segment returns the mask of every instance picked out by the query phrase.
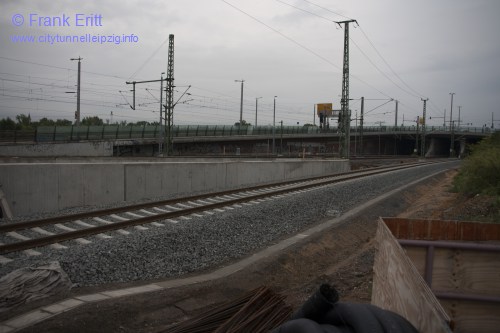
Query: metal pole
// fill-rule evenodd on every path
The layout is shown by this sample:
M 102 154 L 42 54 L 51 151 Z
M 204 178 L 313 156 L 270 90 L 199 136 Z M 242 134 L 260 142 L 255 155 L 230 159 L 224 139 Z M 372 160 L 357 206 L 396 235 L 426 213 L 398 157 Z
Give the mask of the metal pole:
M 80 94 L 81 88 L 81 59 L 79 56 L 78 61 L 78 76 L 77 95 L 77 126 L 79 126 L 81 117 L 80 112 L 80 104 L 81 92 Z
M 451 136 L 451 144 L 450 153 L 450 157 L 455 157 L 454 148 L 454 122 L 456 121 L 452 121 Z
M 283 120 L 281 120 L 281 126 L 280 141 L 280 154 L 282 154 L 283 144 Z
M 357 156 L 357 141 L 358 121 L 358 114 L 356 109 L 355 118 L 355 133 L 354 150 L 354 155 Z
M 360 127 L 360 144 L 359 142 L 360 147 L 360 151 L 361 157 L 363 154 L 363 130 L 364 112 L 364 97 L 361 97 L 361 108 Z
M 275 153 L 275 122 L 276 104 L 276 97 L 278 96 L 274 96 L 274 100 L 273 115 L 273 120 L 272 137 L 272 150 L 273 156 Z
M 315 111 L 316 107 L 316 104 L 314 104 L 313 107 L 313 125 L 315 126 L 316 110 Z
M 350 151 L 350 121 L 349 98 L 349 23 L 355 22 L 357 25 L 357 20 L 347 20 L 349 21 L 336 22 L 339 26 L 344 23 L 344 42 L 343 65 L 342 97 L 341 98 L 341 120 L 339 123 L 339 141 L 340 157 L 349 159 Z
M 244 80 L 235 80 L 235 82 L 241 82 L 241 93 L 240 110 L 240 119 L 239 123 L 241 127 L 243 124 L 242 125 L 243 117 L 242 119 L 243 111 L 243 90 Z
M 426 126 L 426 102 L 428 101 L 428 97 L 427 99 L 420 99 L 424 102 L 423 107 L 423 112 L 422 131 L 422 135 L 421 146 L 422 146 L 421 150 L 421 154 L 422 158 L 425 158 L 425 148 L 426 148 L 425 144 Z
M 167 65 L 167 79 L 166 100 L 165 125 L 166 131 L 164 149 L 166 156 L 171 156 L 173 152 L 173 142 L 172 123 L 174 103 L 173 101 L 174 87 L 174 35 L 170 33 L 169 38 L 168 58 Z
M 257 126 L 257 115 L 258 103 L 258 99 L 263 98 L 261 97 L 257 97 L 256 100 L 255 116 L 255 126 Z
M 457 130 L 460 131 L 461 115 L 461 106 L 458 106 L 459 110 L 458 123 Z
M 160 119 L 159 123 L 160 129 L 159 152 L 159 156 L 163 156 L 163 148 L 164 136 L 163 117 L 163 76 L 164 72 L 161 73 L 161 78 L 160 82 L 161 86 L 160 91 Z
M 416 133 L 416 139 L 414 152 L 418 157 L 418 142 L 419 130 L 419 126 L 420 118 L 421 117 L 417 116 L 417 120 Z
M 454 141 L 453 134 L 452 114 L 453 112 L 453 97 L 455 93 L 450 93 L 451 97 L 451 101 L 450 116 L 450 157 L 453 157 L 454 155 L 454 144 L 453 139 Z
M 394 127 L 397 128 L 398 116 L 398 100 L 395 100 L 395 123 Z
M 83 60 L 83 58 L 79 57 L 77 58 L 72 58 L 69 60 L 73 61 L 78 60 L 78 67 L 77 86 L 77 108 L 75 116 L 75 122 L 77 127 L 79 127 L 80 123 L 80 104 L 81 78 L 81 60 Z

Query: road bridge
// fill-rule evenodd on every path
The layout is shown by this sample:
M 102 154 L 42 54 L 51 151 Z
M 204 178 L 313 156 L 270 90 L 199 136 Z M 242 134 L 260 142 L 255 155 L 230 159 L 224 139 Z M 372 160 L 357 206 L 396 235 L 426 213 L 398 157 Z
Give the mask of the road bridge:
M 243 155 L 262 156 L 272 155 L 273 141 L 278 155 L 286 156 L 311 155 L 337 155 L 339 150 L 339 134 L 336 128 L 320 129 L 314 126 L 277 126 L 273 134 L 272 126 L 191 125 L 178 125 L 172 127 L 174 156 L 190 156 L 194 155 L 211 156 Z M 162 139 L 159 125 L 129 126 L 105 125 L 103 126 L 63 126 L 39 127 L 31 131 L 0 131 L 0 156 L 157 156 Z M 381 155 L 422 155 L 422 132 L 415 126 L 402 126 L 396 127 L 379 126 L 375 127 L 352 127 L 350 135 L 350 156 Z M 461 156 L 465 153 L 467 144 L 473 144 L 492 133 L 490 128 L 463 127 L 455 129 L 451 132 L 449 128 L 427 125 L 425 137 L 425 157 L 449 156 L 452 148 L 455 156 Z

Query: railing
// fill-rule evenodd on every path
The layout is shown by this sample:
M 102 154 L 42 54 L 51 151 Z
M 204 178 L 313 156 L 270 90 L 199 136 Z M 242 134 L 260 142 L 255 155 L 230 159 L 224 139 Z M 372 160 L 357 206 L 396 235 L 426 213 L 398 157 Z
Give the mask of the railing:
M 157 125 L 133 126 L 103 125 L 105 126 L 41 126 L 33 130 L 0 130 L 0 142 L 9 143 L 30 143 L 84 141 L 134 139 L 159 139 L 161 135 L 161 127 Z M 177 125 L 172 128 L 172 137 L 215 137 L 272 135 L 273 131 L 272 126 L 245 126 L 223 125 Z M 275 126 L 275 136 L 288 135 L 325 135 L 338 133 L 337 127 L 321 129 L 315 126 Z M 397 132 L 416 133 L 416 126 L 395 127 L 383 126 L 363 127 L 363 133 L 390 133 Z M 453 130 L 458 134 L 475 133 L 487 134 L 492 132 L 490 128 L 465 127 Z M 434 126 L 427 126 L 426 133 L 449 132 L 449 128 Z M 351 135 L 356 134 L 360 135 L 361 127 L 351 127 Z

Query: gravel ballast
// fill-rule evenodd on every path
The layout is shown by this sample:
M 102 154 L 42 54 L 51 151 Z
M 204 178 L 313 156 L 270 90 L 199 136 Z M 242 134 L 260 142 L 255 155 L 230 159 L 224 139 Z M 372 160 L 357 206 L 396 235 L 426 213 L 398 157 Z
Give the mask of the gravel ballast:
M 22 253 L 5 256 L 14 260 L 0 266 L 0 277 L 16 269 L 29 266 L 38 266 L 54 261 L 58 261 L 73 283 L 79 286 L 94 286 L 108 283 L 169 278 L 204 269 L 216 267 L 243 257 L 334 216 L 339 216 L 356 206 L 394 189 L 431 174 L 458 166 L 458 161 L 424 166 L 327 186 L 317 189 L 240 207 L 200 217 L 192 217 L 188 220 L 178 219 L 176 224 L 164 221 L 165 227 L 159 227 L 148 224 L 146 230 L 129 229 L 130 235 L 123 235 L 117 232 L 107 233 L 113 238 L 103 239 L 96 237 L 87 238 L 93 242 L 84 246 L 74 241 L 62 243 L 69 249 L 58 250 L 47 247 L 36 250 L 43 253 L 39 256 L 28 256 Z

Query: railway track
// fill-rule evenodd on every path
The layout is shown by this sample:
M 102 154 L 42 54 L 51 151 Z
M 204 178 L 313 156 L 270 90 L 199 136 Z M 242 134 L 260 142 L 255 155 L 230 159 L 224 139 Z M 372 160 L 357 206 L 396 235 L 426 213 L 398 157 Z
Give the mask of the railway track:
M 133 232 L 130 228 L 145 229 L 145 225 L 152 224 L 153 227 L 161 227 L 168 223 L 178 223 L 179 221 L 236 208 L 245 205 L 252 205 L 270 199 L 302 192 L 339 182 L 431 164 L 439 162 L 423 162 L 392 166 L 387 166 L 354 171 L 335 175 L 248 188 L 160 201 L 81 213 L 37 220 L 0 225 L 0 233 L 2 241 L 0 245 L 0 255 L 23 251 L 29 255 L 41 254 L 34 249 L 41 247 L 48 246 L 58 249 L 67 248 L 61 242 L 75 240 L 80 243 L 91 243 L 85 237 L 96 235 L 102 238 L 110 238 L 105 232 L 116 231 L 122 234 Z M 1 255 L 0 262 L 11 261 Z

